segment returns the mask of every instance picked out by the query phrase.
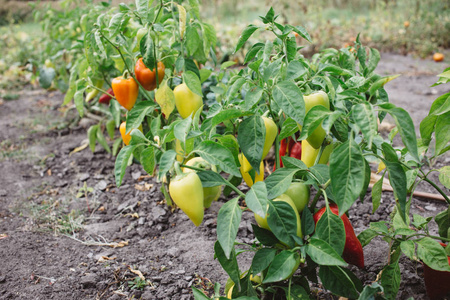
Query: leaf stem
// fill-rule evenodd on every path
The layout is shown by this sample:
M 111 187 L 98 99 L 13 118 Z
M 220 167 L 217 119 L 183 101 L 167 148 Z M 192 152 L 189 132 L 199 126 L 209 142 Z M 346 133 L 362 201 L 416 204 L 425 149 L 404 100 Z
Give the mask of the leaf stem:
M 449 205 L 450 205 L 450 200 L 447 195 L 443 192 L 441 188 L 439 187 L 432 181 L 428 178 L 428 177 L 425 176 L 421 177 L 421 179 L 427 182 L 435 188 L 444 198 Z

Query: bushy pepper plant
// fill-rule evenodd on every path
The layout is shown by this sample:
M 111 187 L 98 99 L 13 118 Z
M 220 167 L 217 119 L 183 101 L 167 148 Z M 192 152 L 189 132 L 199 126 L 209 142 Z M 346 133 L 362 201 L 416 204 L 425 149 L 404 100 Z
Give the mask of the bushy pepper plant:
M 115 166 L 116 183 L 120 187 L 127 167 L 132 162 L 139 162 L 145 171 L 159 179 L 168 205 L 177 205 L 197 226 L 202 223 L 204 209 L 217 199 L 207 188 L 222 187 L 224 196 L 236 195 L 222 206 L 217 216 L 217 241 L 214 247 L 216 257 L 230 278 L 225 290 L 228 298 L 245 299 L 285 298 L 290 299 L 308 298 L 311 294 L 310 282 L 319 283 L 333 294 L 354 299 L 393 299 L 398 292 L 400 277 L 398 259 L 402 252 L 412 259 L 420 260 L 435 270 L 450 271 L 445 250 L 436 240 L 448 241 L 448 212 L 439 214 L 440 237 L 429 235 L 426 224 L 431 220 L 416 216 L 410 221 L 411 193 L 420 181 L 430 182 L 449 202 L 448 196 L 422 170 L 423 163 L 448 151 L 449 93 L 436 100 L 428 117 L 421 124 L 421 140 L 417 140 L 411 116 L 404 110 L 390 103 L 383 86 L 397 76 L 381 76 L 374 73 L 380 58 L 378 51 L 361 45 L 358 37 L 353 46 L 339 50 L 327 49 L 308 59 L 300 54 L 296 36 L 306 43 L 311 39 L 304 27 L 278 23 L 272 7 L 262 19 L 263 26 L 249 25 L 241 35 L 235 50 L 239 51 L 256 31 L 269 31 L 274 39 L 252 45 L 245 56 L 245 68 L 228 71 L 233 62 L 223 63 L 218 71 L 200 67 L 210 56 L 215 66 L 215 33 L 211 26 L 200 21 L 198 1 L 194 0 L 179 4 L 169 1 L 136 0 L 136 9 L 124 4 L 97 17 L 91 31 L 84 36 L 85 56 L 74 64 L 67 99 L 73 97 L 81 115 L 85 109 L 83 98 L 88 87 L 104 92 L 102 88 L 95 88 L 94 78 L 103 77 L 103 70 L 121 84 L 117 90 L 115 80 L 108 111 L 99 106 L 98 110 L 111 117 L 105 128 L 113 134 L 125 114 L 124 146 L 117 156 Z M 387 175 L 394 192 L 396 205 L 391 220 L 374 223 L 357 238 L 345 214 L 358 198 L 363 199 L 368 189 L 371 173 L 369 162 L 376 162 L 386 167 L 383 176 L 372 189 L 373 211 L 380 205 L 382 180 Z M 377 281 L 365 288 L 347 264 L 364 267 L 362 248 L 379 234 L 390 244 L 389 263 L 382 269 Z M 255 241 L 248 245 L 235 242 L 243 211 L 249 209 L 255 214 Z M 397 125 L 386 141 L 379 135 L 377 121 L 382 121 L 388 113 Z M 275 171 L 265 178 L 262 163 L 273 143 L 275 147 Z M 301 143 L 295 155 L 280 154 L 279 143 L 285 139 Z M 237 261 L 241 252 L 254 252 L 250 270 L 241 270 Z M 102 126 L 97 125 L 89 133 L 91 145 L 95 146 L 95 139 L 109 147 L 102 135 Z M 448 167 L 440 170 L 442 183 L 448 188 Z M 436 139 L 434 154 L 426 155 L 434 131 Z M 394 147 L 392 141 L 397 133 L 405 146 Z M 210 299 L 204 294 L 193 287 L 195 299 Z M 243 178 L 250 188 L 245 194 L 238 187 Z M 224 298 L 218 284 L 213 299 Z M 321 196 L 325 201 L 324 209 L 316 206 Z M 310 189 L 316 190 L 314 198 L 309 202 Z M 137 74 L 143 68 L 149 69 L 143 77 Z M 144 77 L 154 80 L 151 84 L 141 82 Z M 189 163 L 194 158 L 202 163 Z M 444 72 L 442 82 L 449 78 Z

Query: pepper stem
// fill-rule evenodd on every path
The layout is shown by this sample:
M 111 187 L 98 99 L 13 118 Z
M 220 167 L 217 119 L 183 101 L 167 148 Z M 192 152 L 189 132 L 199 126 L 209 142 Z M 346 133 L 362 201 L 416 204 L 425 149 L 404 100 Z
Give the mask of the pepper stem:
M 180 167 L 180 165 L 178 161 L 176 161 L 174 165 L 174 168 L 177 175 L 178 176 L 182 175 L 183 173 Z

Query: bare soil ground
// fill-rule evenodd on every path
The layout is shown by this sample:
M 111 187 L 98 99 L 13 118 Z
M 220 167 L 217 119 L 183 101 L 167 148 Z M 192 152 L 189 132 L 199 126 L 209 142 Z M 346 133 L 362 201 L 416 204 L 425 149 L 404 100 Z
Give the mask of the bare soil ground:
M 91 123 L 87 118 L 78 122 L 75 111 L 60 107 L 63 94 L 31 89 L 20 92 L 20 99 L 0 102 L 0 229 L 0 299 L 193 299 L 190 287 L 195 286 L 211 293 L 213 283 L 220 282 L 223 287 L 228 277 L 214 258 L 213 247 L 216 237 L 216 219 L 219 208 L 226 200 L 223 196 L 206 211 L 204 222 L 197 229 L 181 211 L 170 211 L 165 204 L 157 182 L 146 175 L 139 165 L 129 166 L 122 187 L 116 188 L 114 181 L 114 158 L 98 147 L 94 154 L 88 149 L 73 153 L 74 149 L 86 143 L 86 131 Z M 411 115 L 418 131 L 419 121 L 425 117 L 434 99 L 448 90 L 447 86 L 429 87 L 446 66 L 403 56 L 383 54 L 378 72 L 403 75 L 387 85 L 391 102 L 406 109 Z M 363 204 L 359 203 L 349 212 L 357 234 L 367 228 L 370 221 L 385 220 L 392 210 L 394 201 L 390 192 L 384 193 L 381 207 L 373 215 L 370 191 Z M 401 258 L 402 282 L 398 299 L 426 299 L 422 264 Z M 386 241 L 374 240 L 365 249 L 366 269 L 357 273 L 366 283 L 373 282 L 388 257 Z M 432 217 L 445 208 L 444 203 L 413 198 L 412 212 Z M 253 238 L 251 225 L 254 221 L 251 212 L 244 212 L 238 236 L 239 241 L 251 242 Z M 241 269 L 246 270 L 250 262 L 245 256 L 239 256 Z M 441 158 L 435 167 L 449 164 L 449 157 Z M 418 188 L 423 191 L 432 191 L 428 186 L 422 185 Z M 325 293 L 319 293 L 328 299 L 334 297 Z M 146 280 L 139 280 L 139 274 Z

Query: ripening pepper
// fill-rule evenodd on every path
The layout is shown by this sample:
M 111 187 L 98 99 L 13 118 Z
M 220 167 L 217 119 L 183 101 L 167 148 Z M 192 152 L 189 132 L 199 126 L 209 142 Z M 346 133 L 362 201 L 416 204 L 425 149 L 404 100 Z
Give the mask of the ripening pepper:
M 196 226 L 200 225 L 204 216 L 204 199 L 202 183 L 198 175 L 194 172 L 183 173 L 179 168 L 178 162 L 176 165 L 177 175 L 174 179 L 170 181 L 169 188 L 169 193 L 172 199 L 175 203 L 191 220 Z
M 117 101 L 125 108 L 128 110 L 131 110 L 135 104 L 138 96 L 139 90 L 138 85 L 132 77 L 126 78 L 120 76 L 112 80 L 112 88 Z
M 248 187 L 252 187 L 252 185 L 256 182 L 263 181 L 264 179 L 264 164 L 262 160 L 260 164 L 259 174 L 255 172 L 255 180 L 254 182 L 249 172 L 244 172 L 243 167 L 243 155 L 242 153 L 238 155 L 239 161 L 241 165 L 240 170 L 241 175 Z M 251 167 L 250 172 L 252 169 Z
M 204 203 L 204 208 L 209 208 L 212 202 L 217 200 L 220 196 L 222 188 L 222 184 L 218 186 L 210 187 L 203 187 Z M 194 157 L 187 162 L 186 165 L 198 168 L 205 170 L 211 170 L 217 172 L 216 166 L 211 164 L 200 157 Z M 183 172 L 187 173 L 190 172 L 196 172 L 196 170 L 191 169 L 187 168 L 183 168 Z
M 265 137 L 262 156 L 261 161 L 266 157 L 272 146 L 276 138 L 278 131 L 277 125 L 275 123 L 272 119 L 266 117 L 262 117 L 264 122 L 265 128 Z M 244 172 L 248 173 L 252 168 L 251 164 L 250 164 L 247 159 L 243 154 L 243 161 L 241 164 L 242 167 Z
M 424 269 L 424 275 L 426 290 L 428 296 L 430 300 L 447 299 L 443 297 L 450 295 L 450 272 L 446 271 L 441 271 L 432 269 L 427 265 L 423 263 Z M 447 246 L 443 243 L 440 243 L 444 248 Z M 448 262 L 450 266 L 450 256 L 448 256 Z
M 356 235 L 350 222 L 347 216 L 344 213 L 341 217 L 344 225 L 346 236 L 345 244 L 343 253 L 343 257 L 346 262 L 357 266 L 362 269 L 364 266 L 364 255 L 362 246 Z M 323 207 L 317 212 L 313 216 L 315 224 L 319 221 L 326 209 L 326 207 Z M 339 215 L 338 205 L 331 203 L 330 208 L 331 212 L 336 215 Z
M 119 130 L 121 134 L 122 139 L 125 145 L 129 145 L 129 144 L 131 140 L 131 131 L 127 135 L 126 130 L 126 121 L 122 122 L 119 128 Z M 142 125 L 141 124 L 138 128 L 142 133 L 143 131 Z
M 302 143 L 301 161 L 305 164 L 308 168 L 313 166 L 315 162 L 317 156 L 319 152 L 319 149 L 315 149 L 311 146 L 307 140 L 303 140 Z
M 185 83 L 179 85 L 174 89 L 175 103 L 177 109 L 182 118 L 184 119 L 195 113 L 203 104 L 203 100 L 201 96 L 198 95 L 191 91 Z
M 157 85 L 156 82 L 156 72 L 154 67 L 152 71 L 148 68 L 147 68 L 143 61 L 143 58 L 141 58 L 136 62 L 135 69 L 135 75 L 137 80 L 142 86 L 142 87 L 148 91 L 151 91 L 155 89 Z M 157 65 L 158 83 L 161 83 L 165 75 L 165 67 L 162 62 L 158 62 Z
M 101 95 L 99 99 L 99 103 L 109 105 L 110 101 L 113 98 L 110 96 L 114 96 L 114 93 L 111 87 L 107 90 L 107 94 L 105 94 Z
M 324 148 L 324 149 L 318 163 L 321 164 L 327 164 L 328 162 L 335 145 L 336 144 L 332 143 L 328 145 Z
M 296 158 L 300 160 L 301 158 L 302 147 L 300 141 L 296 142 L 290 136 L 287 143 L 286 140 L 287 139 L 283 139 L 280 144 L 279 155 L 280 163 L 280 167 L 283 167 L 282 158 L 282 157 L 287 155 L 290 157 Z M 277 170 L 276 169 L 276 164 L 274 164 L 273 171 Z
M 94 84 L 96 88 L 91 87 L 86 90 L 90 90 L 89 91 L 86 95 L 85 101 L 88 102 L 95 98 L 98 94 L 99 92 L 98 88 L 99 89 L 101 89 L 103 85 L 104 80 L 96 80 L 94 83 Z M 96 89 L 97 87 L 98 89 Z
M 283 193 L 289 196 L 294 203 L 299 213 L 301 213 L 308 204 L 309 203 L 310 193 L 310 186 L 302 182 L 292 182 L 288 189 Z
M 305 104 L 305 114 L 313 107 L 319 105 L 326 107 L 329 111 L 330 107 L 330 104 L 328 96 L 324 91 L 319 91 L 303 97 Z M 313 132 L 307 139 L 308 143 L 315 149 L 319 149 L 326 135 L 326 133 L 322 127 L 322 125 L 318 126 Z M 302 130 L 302 125 L 298 124 L 299 129 Z

